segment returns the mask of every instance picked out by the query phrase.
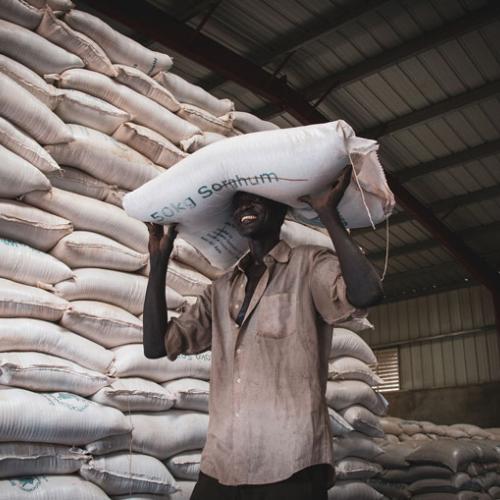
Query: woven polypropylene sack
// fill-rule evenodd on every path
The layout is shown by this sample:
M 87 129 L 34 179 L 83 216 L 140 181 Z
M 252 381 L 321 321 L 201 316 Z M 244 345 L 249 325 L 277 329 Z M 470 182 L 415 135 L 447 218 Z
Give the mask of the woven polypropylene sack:
M 318 223 L 318 216 L 311 207 L 298 198 L 304 195 L 317 193 L 326 189 L 341 173 L 351 160 L 356 172 L 339 205 L 339 213 L 350 227 L 363 227 L 384 220 L 390 213 L 394 205 L 394 199 L 376 155 L 377 145 L 375 141 L 356 137 L 351 127 L 343 121 L 243 135 L 214 143 L 197 151 L 178 163 L 156 178 L 124 197 L 123 205 L 128 214 L 141 220 L 163 224 L 178 223 L 179 234 L 195 246 L 218 266 L 227 267 L 240 257 L 247 245 L 245 239 L 239 235 L 231 220 L 231 201 L 236 190 L 244 190 L 290 205 L 296 217 L 309 223 Z
M 175 480 L 164 464 L 154 457 L 139 454 L 117 453 L 107 456 L 93 458 L 81 468 L 80 473 L 84 478 L 97 484 L 109 495 L 115 495 L 127 493 L 147 493 L 160 495 L 172 493 L 176 490 Z
M 7 479 L 0 481 L 0 500 L 24 500 L 33 499 L 36 493 L 36 500 L 109 500 L 109 498 L 103 490 L 96 485 L 75 475 L 34 475 Z
M 137 252 L 105 236 L 95 233 L 84 231 L 75 231 L 60 240 L 55 247 L 51 250 L 51 254 L 72 268 L 91 267 L 103 267 L 101 268 L 123 271 L 136 271 L 146 265 L 148 257 L 147 254 Z
M 66 191 L 53 187 L 50 192 L 45 193 L 39 192 L 33 192 L 23 197 L 26 202 L 41 209 L 71 220 L 75 229 L 94 232 L 107 236 L 141 253 L 147 252 L 148 232 L 146 226 L 138 221 L 131 218 L 120 208 L 98 200 Z
M 35 141 L 15 126 L 4 119 L 0 117 L 0 144 L 28 162 L 42 172 L 47 173 L 59 173 L 61 170 L 56 161 L 52 158 L 48 152 Z
M 67 23 L 76 30 L 84 33 L 99 44 L 104 50 L 112 62 L 135 67 L 149 75 L 153 75 L 159 71 L 168 71 L 173 63 L 171 58 L 166 54 L 150 50 L 139 43 L 113 29 L 107 24 L 99 18 L 88 13 L 76 10 L 71 10 L 64 18 Z
M 73 139 L 70 128 L 66 125 L 45 105 L 18 83 L 4 74 L 0 72 L 0 115 L 16 125 L 41 144 L 67 143 Z
M 50 284 L 54 284 L 72 277 L 73 273 L 69 267 L 58 259 L 24 244 L 11 240 L 0 238 L 0 251 L 2 258 L 0 261 L 0 277 L 10 279 L 24 284 L 45 287 Z
M 112 379 L 104 374 L 86 369 L 75 363 L 57 357 L 35 352 L 7 352 L 0 354 L 0 384 L 7 386 L 16 387 L 34 391 L 51 392 L 56 391 L 68 392 L 86 397 L 90 396 L 111 383 Z
M 143 334 L 143 328 L 142 321 L 124 309 L 104 302 L 81 300 L 70 302 L 61 319 L 61 325 L 89 339 L 106 348 L 110 348 L 126 344 L 137 343 L 142 342 Z
M 209 393 L 209 383 L 203 380 L 191 378 L 182 378 L 162 383 L 163 387 L 175 395 L 175 408 L 179 409 L 197 411 L 208 413 Z
M 30 30 L 7 21 L 0 20 L 0 45 L 2 53 L 22 63 L 40 75 L 55 73 L 60 73 L 68 69 L 85 67 L 83 61 L 77 56 L 52 43 L 36 33 Z
M 41 21 L 43 15 L 43 11 L 21 0 L 2 0 L 2 7 L 0 10 L 0 18 L 4 19 L 13 23 L 29 29 L 35 29 Z
M 37 29 L 37 33 L 55 44 L 80 57 L 86 67 L 91 70 L 100 72 L 109 76 L 114 77 L 118 74 L 103 49 L 94 41 L 85 34 L 73 29 L 63 21 L 55 16 L 51 8 L 48 6 Z
M 176 455 L 168 459 L 166 463 L 169 469 L 175 478 L 184 479 L 193 481 L 197 481 L 200 471 L 201 451 L 191 451 Z
M 356 358 L 370 365 L 377 364 L 377 359 L 369 345 L 357 334 L 345 328 L 337 327 L 333 329 L 331 350 L 330 353 L 330 358 L 335 358 L 343 356 L 348 356 Z
M 113 354 L 99 345 L 58 325 L 45 321 L 26 318 L 0 318 L 0 351 L 37 351 L 59 357 L 79 364 L 84 367 L 104 373 L 108 373 L 113 359 Z
M 56 114 L 66 123 L 77 124 L 85 126 L 102 132 L 106 134 L 113 134 L 118 128 L 122 124 L 130 119 L 130 115 L 126 112 L 107 102 L 101 99 L 77 90 L 66 89 L 60 91 L 58 104 L 55 109 Z
M 0 389 L 0 416 L 2 423 L 0 430 L 0 442 L 17 441 L 75 445 L 81 445 L 110 436 L 130 432 L 131 428 L 129 421 L 121 412 L 113 408 L 103 406 L 76 395 L 64 392 L 46 393 L 36 393 L 20 389 Z
M 84 450 L 60 445 L 41 444 L 35 443 L 0 443 L 0 478 L 8 478 L 40 474 L 68 474 L 79 471 L 80 468 L 90 457 Z
M 108 386 L 103 388 L 93 395 L 92 400 L 101 404 L 117 408 L 125 412 L 136 411 L 164 411 L 172 408 L 175 402 L 175 393 L 154 382 L 135 377 L 118 379 Z

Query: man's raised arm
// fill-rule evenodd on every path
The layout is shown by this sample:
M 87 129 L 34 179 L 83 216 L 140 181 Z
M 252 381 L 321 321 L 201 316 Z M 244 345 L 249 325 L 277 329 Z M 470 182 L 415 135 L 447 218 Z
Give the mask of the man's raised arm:
M 327 191 L 317 196 L 306 196 L 301 199 L 308 203 L 318 214 L 321 221 L 327 230 L 333 242 L 339 261 L 343 278 L 347 288 L 347 298 L 352 305 L 358 308 L 364 308 L 372 306 L 380 302 L 384 296 L 381 282 L 377 272 L 357 244 L 353 241 L 343 225 L 337 210 L 338 205 L 349 184 L 351 177 L 352 167 L 348 166 L 334 186 Z
M 165 294 L 167 267 L 177 233 L 174 225 L 170 226 L 165 234 L 163 226 L 148 222 L 149 237 L 150 271 L 144 306 L 143 319 L 143 339 L 144 353 L 147 358 L 157 358 L 166 356 L 165 337 L 168 321 L 168 309 Z

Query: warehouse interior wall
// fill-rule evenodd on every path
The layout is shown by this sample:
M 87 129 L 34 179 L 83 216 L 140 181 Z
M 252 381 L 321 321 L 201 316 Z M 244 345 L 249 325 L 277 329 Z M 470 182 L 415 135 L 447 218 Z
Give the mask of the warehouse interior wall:
M 500 425 L 497 409 L 500 407 L 498 399 L 500 384 L 500 359 L 493 304 L 489 292 L 482 286 L 473 286 L 379 305 L 372 309 L 369 316 L 376 329 L 362 335 L 374 350 L 397 346 L 399 353 L 399 363 L 400 391 L 387 393 L 391 406 L 391 415 L 411 419 L 431 420 L 442 424 L 462 421 L 484 426 Z

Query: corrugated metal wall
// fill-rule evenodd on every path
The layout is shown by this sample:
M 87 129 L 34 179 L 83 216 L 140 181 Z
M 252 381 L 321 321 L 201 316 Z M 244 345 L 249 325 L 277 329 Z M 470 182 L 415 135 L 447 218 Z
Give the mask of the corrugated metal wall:
M 369 316 L 376 330 L 362 334 L 372 347 L 386 347 L 399 345 L 400 367 L 400 389 L 419 389 L 470 384 L 500 380 L 500 359 L 497 334 L 494 325 L 495 321 L 493 306 L 490 294 L 482 287 L 478 286 L 439 293 L 392 303 L 384 304 L 372 309 Z

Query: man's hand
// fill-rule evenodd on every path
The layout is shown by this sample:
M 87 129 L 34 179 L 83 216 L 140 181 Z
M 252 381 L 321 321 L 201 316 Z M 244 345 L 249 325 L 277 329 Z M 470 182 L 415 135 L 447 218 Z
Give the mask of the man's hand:
M 152 266 L 155 262 L 162 261 L 169 258 L 172 251 L 174 242 L 177 235 L 176 224 L 171 224 L 166 232 L 164 230 L 164 226 L 153 223 L 146 223 L 149 233 L 149 238 L 148 247 Z
M 299 200 L 307 203 L 319 214 L 327 212 L 336 212 L 337 207 L 341 200 L 350 182 L 352 173 L 352 165 L 347 165 L 339 177 L 329 190 L 325 191 L 318 195 L 311 196 L 311 195 L 302 196 Z

